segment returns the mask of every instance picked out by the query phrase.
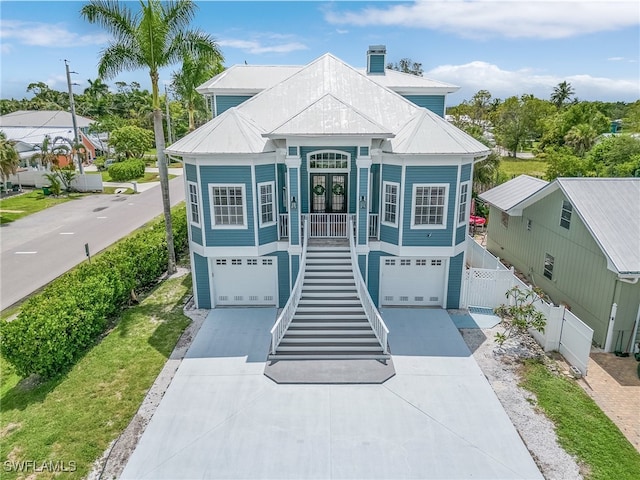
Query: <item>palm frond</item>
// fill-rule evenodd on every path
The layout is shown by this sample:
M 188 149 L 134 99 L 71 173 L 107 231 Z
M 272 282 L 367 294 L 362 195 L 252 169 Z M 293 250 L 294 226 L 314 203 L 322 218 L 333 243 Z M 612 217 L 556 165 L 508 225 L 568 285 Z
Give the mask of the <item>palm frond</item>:
M 184 0 L 182 1 L 170 1 L 162 4 L 163 17 L 170 36 L 174 37 L 186 29 L 194 18 L 198 6 L 190 0 Z
M 118 41 L 134 35 L 135 30 L 135 26 L 138 22 L 135 14 L 129 9 L 122 6 L 119 2 L 111 0 L 91 0 L 88 4 L 82 7 L 81 11 L 81 15 L 91 23 L 97 24 L 112 34 Z
M 100 61 L 98 67 L 98 74 L 103 78 L 109 79 L 114 77 L 122 71 L 138 69 L 146 65 L 144 61 L 140 56 L 139 51 L 135 48 L 135 44 L 129 43 L 113 43 L 102 51 Z

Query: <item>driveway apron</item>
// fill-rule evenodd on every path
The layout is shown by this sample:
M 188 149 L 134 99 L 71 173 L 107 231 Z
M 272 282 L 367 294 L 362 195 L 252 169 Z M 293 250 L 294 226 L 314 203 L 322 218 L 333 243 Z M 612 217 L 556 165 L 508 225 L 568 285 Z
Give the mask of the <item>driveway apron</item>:
M 267 308 L 211 310 L 121 476 L 122 479 L 437 479 L 539 479 L 543 478 L 446 311 L 438 309 L 385 309 L 382 315 L 390 330 L 389 342 L 397 375 L 381 385 L 278 385 L 263 375 L 270 342 L 269 331 L 276 317 L 276 310 Z

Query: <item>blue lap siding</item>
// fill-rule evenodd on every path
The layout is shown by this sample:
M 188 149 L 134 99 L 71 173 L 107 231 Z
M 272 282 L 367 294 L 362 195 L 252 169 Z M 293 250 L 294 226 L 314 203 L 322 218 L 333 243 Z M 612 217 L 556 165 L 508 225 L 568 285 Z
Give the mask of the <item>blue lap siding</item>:
M 463 269 L 464 253 L 460 253 L 455 257 L 451 258 L 449 264 L 449 272 L 447 296 L 447 308 L 455 309 L 460 307 L 460 299 L 462 280 Z
M 196 253 L 193 253 L 194 265 L 194 270 L 195 290 L 198 308 L 206 309 L 211 308 L 211 302 L 210 291 L 208 262 L 207 258 L 201 256 Z
M 256 207 L 257 215 L 261 216 L 260 207 L 260 191 L 258 188 L 258 184 L 265 182 L 274 182 L 273 189 L 273 214 L 274 224 L 264 227 L 260 227 L 260 218 L 256 223 L 258 230 L 259 245 L 262 245 L 274 242 L 278 240 L 277 221 L 278 223 L 278 210 L 277 206 L 278 200 L 277 184 L 275 183 L 276 175 L 275 164 L 269 165 L 257 165 L 255 168 L 256 194 L 258 202 Z
M 253 198 L 251 180 L 251 166 L 200 166 L 200 173 L 201 188 L 202 196 L 202 214 L 207 246 L 255 246 Z M 247 227 L 212 229 L 212 211 L 209 184 L 242 184 L 245 188 L 245 211 Z
M 445 95 L 403 95 L 406 99 L 419 106 L 426 108 L 431 111 L 444 118 L 445 112 Z
M 223 113 L 230 108 L 235 107 L 239 105 L 253 96 L 250 95 L 216 95 L 215 99 L 216 105 L 216 114 L 219 115 Z

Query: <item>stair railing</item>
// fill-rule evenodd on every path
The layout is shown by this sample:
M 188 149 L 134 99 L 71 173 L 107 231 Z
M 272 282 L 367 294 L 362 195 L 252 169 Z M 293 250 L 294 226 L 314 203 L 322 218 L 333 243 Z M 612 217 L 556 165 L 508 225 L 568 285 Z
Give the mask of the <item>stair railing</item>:
M 309 237 L 309 230 L 306 217 L 304 217 L 302 225 L 303 231 L 302 237 L 303 241 L 302 253 L 300 259 L 298 272 L 296 280 L 290 296 L 285 306 L 276 321 L 270 332 L 272 337 L 271 342 L 271 354 L 275 355 L 277 347 L 284 336 L 295 314 L 301 297 L 305 271 L 308 241 Z
M 364 281 L 359 268 L 355 246 L 355 239 L 356 233 L 354 229 L 355 222 L 353 217 L 350 217 L 350 229 L 349 242 L 352 268 L 358 295 L 368 320 L 375 334 L 383 349 L 384 354 L 388 354 L 388 335 L 389 331 L 378 310 L 371 298 L 366 285 Z

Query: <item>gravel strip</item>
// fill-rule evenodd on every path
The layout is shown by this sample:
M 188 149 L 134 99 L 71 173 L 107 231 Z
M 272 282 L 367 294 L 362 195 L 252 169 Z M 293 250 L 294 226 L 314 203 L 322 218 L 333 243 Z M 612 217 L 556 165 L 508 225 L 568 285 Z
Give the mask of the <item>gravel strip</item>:
M 583 479 L 580 468 L 576 460 L 562 449 L 558 443 L 553 423 L 542 413 L 535 408 L 536 400 L 534 395 L 519 386 L 518 366 L 521 359 L 528 358 L 541 358 L 550 363 L 550 368 L 557 369 L 555 362 L 547 357 L 532 337 L 509 338 L 501 348 L 494 342 L 495 332 L 503 332 L 499 325 L 490 329 L 459 329 L 466 343 L 528 449 L 545 479 L 550 480 L 566 480 Z

